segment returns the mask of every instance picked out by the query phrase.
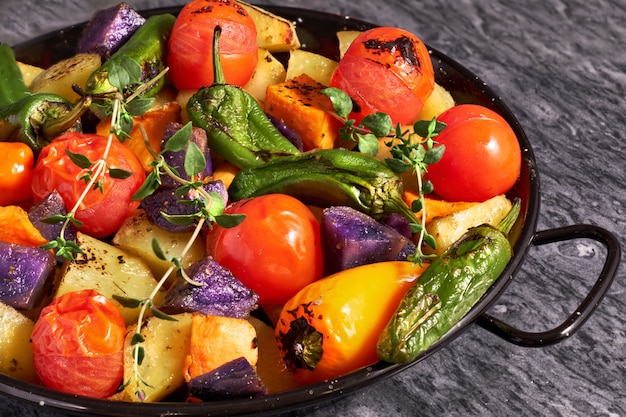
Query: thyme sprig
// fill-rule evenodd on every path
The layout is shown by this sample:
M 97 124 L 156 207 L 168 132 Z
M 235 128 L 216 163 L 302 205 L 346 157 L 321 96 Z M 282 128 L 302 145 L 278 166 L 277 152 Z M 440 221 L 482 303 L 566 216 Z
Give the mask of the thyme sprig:
M 427 214 L 423 196 L 432 192 L 434 187 L 430 181 L 424 179 L 424 175 L 428 170 L 428 166 L 437 162 L 441 159 L 445 151 L 445 145 L 439 144 L 435 139 L 445 127 L 444 123 L 439 122 L 435 119 L 418 121 L 412 126 L 412 130 L 404 130 L 399 122 L 393 130 L 393 123 L 391 118 L 387 113 L 378 112 L 364 117 L 358 125 L 349 116 L 353 109 L 353 102 L 345 92 L 336 88 L 327 88 L 321 91 L 330 98 L 332 105 L 332 114 L 344 123 L 340 131 L 340 137 L 345 140 L 355 141 L 360 152 L 376 156 L 378 152 L 379 139 L 383 140 L 385 145 L 389 147 L 392 158 L 386 158 L 385 162 L 390 169 L 399 174 L 409 171 L 415 176 L 417 182 L 418 198 L 412 202 L 411 210 L 416 213 L 421 212 L 420 223 L 410 223 L 411 233 L 417 234 L 416 251 L 409 259 L 418 263 L 432 255 L 426 255 L 421 251 L 424 243 L 435 249 L 436 242 L 433 236 L 428 233 L 425 226 Z
M 245 215 L 229 215 L 224 213 L 225 203 L 219 193 L 205 190 L 203 181 L 196 180 L 198 174 L 205 170 L 207 161 L 205 156 L 196 144 L 191 141 L 192 127 L 189 123 L 184 126 L 167 141 L 160 152 L 156 153 L 150 146 L 147 134 L 142 125 L 138 125 L 146 145 L 154 159 L 151 164 L 153 168 L 140 188 L 133 196 L 133 200 L 141 200 L 155 192 L 162 183 L 161 177 L 165 175 L 173 179 L 179 186 L 175 192 L 181 204 L 190 204 L 198 208 L 197 212 L 187 215 L 173 215 L 161 214 L 171 223 L 179 225 L 196 225 L 189 239 L 179 256 L 168 257 L 156 238 L 151 243 L 153 251 L 158 258 L 169 261 L 170 265 L 150 294 L 142 299 L 113 295 L 114 299 L 127 308 L 140 308 L 135 331 L 131 339 L 133 366 L 132 375 L 120 385 L 120 390 L 135 382 L 135 394 L 141 402 L 146 398 L 145 388 L 150 386 L 140 373 L 140 367 L 145 357 L 144 338 L 141 332 L 145 320 L 149 314 L 167 320 L 177 320 L 156 307 L 154 301 L 170 276 L 174 273 L 193 285 L 203 285 L 192 280 L 184 271 L 183 260 L 204 227 L 209 226 L 214 222 L 224 227 L 232 227 L 242 222 Z M 129 137 L 134 125 L 133 117 L 143 114 L 152 106 L 154 99 L 142 97 L 144 92 L 165 75 L 167 68 L 148 82 L 140 82 L 141 68 L 137 62 L 129 58 L 124 58 L 119 65 L 110 65 L 108 79 L 115 89 L 110 92 L 93 96 L 94 110 L 102 117 L 111 117 L 111 124 L 107 144 L 102 155 L 94 162 L 84 155 L 65 150 L 69 158 L 75 165 L 85 170 L 79 180 L 85 182 L 85 186 L 74 207 L 65 215 L 55 215 L 43 220 L 49 223 L 64 222 L 59 237 L 43 246 L 48 249 L 55 249 L 59 255 L 73 262 L 76 255 L 84 253 L 78 245 L 65 237 L 68 226 L 82 227 L 82 223 L 74 216 L 91 189 L 103 192 L 103 180 L 106 173 L 112 178 L 125 179 L 133 174 L 125 170 L 109 166 L 106 162 L 113 140 L 123 141 Z M 183 179 L 175 166 L 168 165 L 163 155 L 167 152 L 177 152 L 185 150 L 184 171 L 191 180 Z

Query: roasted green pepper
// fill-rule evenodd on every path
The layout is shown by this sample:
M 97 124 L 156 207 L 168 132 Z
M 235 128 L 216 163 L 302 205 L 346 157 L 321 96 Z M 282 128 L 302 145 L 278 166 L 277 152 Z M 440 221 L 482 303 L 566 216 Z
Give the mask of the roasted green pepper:
M 377 344 L 377 352 L 380 360 L 396 363 L 406 363 L 413 360 L 439 339 L 457 323 L 479 300 L 501 274 L 512 257 L 512 249 L 507 236 L 520 211 L 520 202 L 516 199 L 511 210 L 498 226 L 483 225 L 472 228 L 440 256 L 433 261 L 408 291 L 384 330 L 380 334 Z
M 174 15 L 166 13 L 149 17 L 142 26 L 135 31 L 128 41 L 123 44 L 103 65 L 90 76 L 86 84 L 86 93 L 93 95 L 103 94 L 114 92 L 115 88 L 109 81 L 109 69 L 115 65 L 122 65 L 122 60 L 129 58 L 138 63 L 142 70 L 140 81 L 144 82 L 152 79 L 166 68 L 165 55 L 170 34 L 176 19 Z M 161 90 L 165 82 L 164 78 L 162 77 L 143 94 L 147 97 L 153 96 Z
M 240 87 L 226 84 L 219 58 L 219 39 L 221 30 L 218 25 L 215 32 L 213 52 L 214 82 L 211 86 L 200 88 L 189 100 L 187 106 L 188 117 L 194 125 L 206 131 L 210 148 L 225 159 L 241 169 L 259 165 L 278 156 L 299 154 L 298 148 L 282 135 L 269 119 L 257 101 Z
M 380 220 L 392 213 L 401 213 L 410 223 L 420 223 L 416 216 L 402 199 L 403 188 L 401 179 L 383 162 L 369 155 L 343 149 L 319 149 L 292 156 L 285 156 L 255 167 L 242 170 L 235 176 L 229 188 L 230 198 L 235 201 L 245 198 L 271 193 L 282 193 L 291 195 L 309 204 L 321 206 L 340 205 L 349 206 Z
M 84 100 L 74 106 L 64 98 L 54 94 L 42 93 L 33 94 L 25 84 L 20 70 L 17 64 L 12 48 L 5 44 L 0 44 L 0 141 L 20 141 L 26 143 L 36 152 L 40 151 L 51 140 L 65 131 L 80 129 L 80 117 L 89 105 L 88 100 Z

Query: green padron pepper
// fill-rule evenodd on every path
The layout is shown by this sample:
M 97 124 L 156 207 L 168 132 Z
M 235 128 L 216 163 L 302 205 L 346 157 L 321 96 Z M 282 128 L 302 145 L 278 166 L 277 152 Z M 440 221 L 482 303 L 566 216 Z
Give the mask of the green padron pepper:
M 256 100 L 240 87 L 226 84 L 219 57 L 219 38 L 222 30 L 217 25 L 214 35 L 213 53 L 214 81 L 211 86 L 200 88 L 189 100 L 186 108 L 188 116 L 194 125 L 206 130 L 209 147 L 226 160 L 242 169 L 260 165 L 279 156 L 299 154 L 299 150 L 274 126 Z
M 409 290 L 380 336 L 377 343 L 377 353 L 381 360 L 394 363 L 404 363 L 411 362 L 452 328 L 479 300 L 503 272 L 512 256 L 512 249 L 507 236 L 520 211 L 520 202 L 517 198 L 511 210 L 498 226 L 483 225 L 472 228 L 438 258 L 433 261 Z
M 291 195 L 309 204 L 321 206 L 342 205 L 349 206 L 380 220 L 393 213 L 402 214 L 410 223 L 420 223 L 415 214 L 402 199 L 403 188 L 402 181 L 385 163 L 372 156 L 344 149 L 319 149 L 292 156 L 285 156 L 255 167 L 242 170 L 235 176 L 229 188 L 229 196 L 233 201 L 270 193 L 282 193 Z
M 12 48 L 5 44 L 0 44 L 0 141 L 21 141 L 30 146 L 37 153 L 53 139 L 65 131 L 81 129 L 80 117 L 89 106 L 89 102 L 84 100 L 75 105 L 58 95 L 46 93 L 37 93 L 33 94 L 24 82 L 21 72 L 17 64 Z

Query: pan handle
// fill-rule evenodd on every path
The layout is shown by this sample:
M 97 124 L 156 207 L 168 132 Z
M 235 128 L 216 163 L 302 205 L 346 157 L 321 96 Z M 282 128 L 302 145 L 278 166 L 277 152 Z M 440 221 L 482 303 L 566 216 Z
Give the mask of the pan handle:
M 607 249 L 606 259 L 603 268 L 591 290 L 575 311 L 560 325 L 550 330 L 539 332 L 529 332 L 518 329 L 488 314 L 481 315 L 475 322 L 480 326 L 511 343 L 526 347 L 541 347 L 557 343 L 571 335 L 579 329 L 597 307 L 612 283 L 621 259 L 621 250 L 619 242 L 615 235 L 607 230 L 594 225 L 581 224 L 541 231 L 536 233 L 532 243 L 538 245 L 583 238 L 595 240 L 603 244 Z

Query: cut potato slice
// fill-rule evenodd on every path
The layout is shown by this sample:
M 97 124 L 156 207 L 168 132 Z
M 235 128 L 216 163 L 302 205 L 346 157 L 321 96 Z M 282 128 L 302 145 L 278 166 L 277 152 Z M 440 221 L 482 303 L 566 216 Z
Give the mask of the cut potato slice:
M 256 26 L 257 32 L 257 43 L 259 47 L 266 49 L 271 52 L 286 52 L 300 47 L 300 42 L 294 24 L 290 21 L 274 14 L 257 6 L 240 1 L 241 6 L 249 13 Z
M 44 69 L 39 67 L 17 61 L 17 65 L 21 72 L 24 84 L 29 87 L 32 82 L 40 73 L 44 71 Z
M 261 103 L 265 101 L 266 91 L 268 85 L 277 84 L 285 81 L 286 77 L 286 71 L 282 63 L 278 60 L 267 50 L 259 47 L 257 64 L 251 78 L 243 88 L 246 91 Z
M 426 227 L 427 231 L 436 239 L 436 250 L 427 247 L 425 252 L 433 252 L 439 255 L 460 238 L 468 229 L 484 224 L 488 224 L 495 226 L 508 214 L 512 207 L 512 202 L 504 195 L 499 195 L 481 203 L 453 213 L 444 217 L 434 218 Z
M 137 394 L 138 388 L 142 389 L 145 396 L 143 402 L 154 402 L 162 400 L 183 385 L 184 381 L 183 370 L 184 361 L 189 349 L 191 322 L 192 313 L 185 313 L 172 316 L 175 320 L 167 320 L 155 317 L 151 317 L 141 329 L 141 333 L 144 338 L 142 345 L 145 353 L 144 358 L 139 368 L 139 372 L 146 384 L 138 385 L 137 379 L 132 377 L 134 372 L 134 360 L 133 355 L 134 347 L 132 340 L 136 330 L 136 326 L 131 326 L 126 338 L 124 350 L 124 381 L 129 383 L 122 392 L 115 395 L 112 399 L 136 402 L 142 402 Z
M 360 31 L 340 31 L 336 33 L 339 43 L 340 58 L 342 58 L 350 45 L 359 34 L 363 32 Z
M 150 269 L 139 257 L 127 253 L 117 247 L 82 233 L 78 232 L 75 240 L 83 253 L 76 256 L 76 262 L 66 262 L 63 268 L 61 280 L 54 296 L 56 298 L 66 293 L 86 289 L 93 289 L 117 303 L 127 325 L 137 322 L 140 308 L 122 307 L 112 296 L 116 295 L 140 300 L 147 298 L 155 288 L 157 283 Z M 162 292 L 155 302 L 157 306 L 162 298 Z
M 150 269 L 156 278 L 160 279 L 172 264 L 172 263 L 157 256 L 152 248 L 152 240 L 156 238 L 167 257 L 180 257 L 185 246 L 191 237 L 193 233 L 179 233 L 171 232 L 151 224 L 144 209 L 138 209 L 124 222 L 112 240 L 113 245 L 130 254 L 138 256 Z M 194 242 L 185 257 L 180 261 L 184 269 L 205 256 L 205 249 L 203 239 L 198 237 Z M 168 278 L 169 282 L 177 276 L 173 274 Z
M 71 102 L 75 102 L 81 97 L 72 90 L 72 84 L 77 84 L 85 90 L 86 82 L 90 75 L 101 66 L 101 58 L 99 54 L 81 53 L 60 61 L 43 71 L 31 82 L 30 87 L 34 93 L 51 93 L 56 94 L 66 99 Z
M 0 304 L 0 372 L 18 379 L 33 383 L 38 381 L 33 365 L 33 356 L 30 341 L 31 334 L 35 323 L 15 309 L 1 302 Z
M 290 57 L 288 62 L 286 79 L 291 79 L 303 74 L 306 74 L 322 85 L 326 86 L 330 86 L 330 78 L 338 63 L 335 61 L 318 54 L 298 49 L 290 52 Z

